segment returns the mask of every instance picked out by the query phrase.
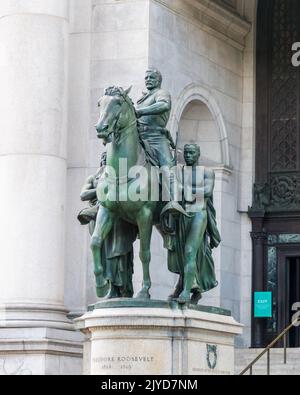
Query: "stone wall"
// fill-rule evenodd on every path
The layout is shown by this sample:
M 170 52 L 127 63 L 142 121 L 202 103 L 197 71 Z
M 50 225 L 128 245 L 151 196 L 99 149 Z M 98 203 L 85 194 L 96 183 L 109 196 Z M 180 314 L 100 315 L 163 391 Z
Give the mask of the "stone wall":
M 251 305 L 252 283 L 252 244 L 250 236 L 251 228 L 251 222 L 247 213 L 248 209 L 252 204 L 252 190 L 255 174 L 255 99 L 256 81 L 255 77 L 256 25 L 256 0 L 248 0 L 244 2 L 244 14 L 247 19 L 252 22 L 252 27 L 250 32 L 246 38 L 246 43 L 243 60 L 243 114 L 241 144 L 241 162 L 239 180 L 238 203 L 238 210 L 241 216 L 241 281 L 240 312 L 240 320 L 245 325 L 242 346 L 250 346 L 251 330 Z
M 87 230 L 80 228 L 76 221 L 76 215 L 82 206 L 79 200 L 80 189 L 85 177 L 96 170 L 103 147 L 96 137 L 93 125 L 97 122 L 97 101 L 106 86 L 116 84 L 126 87 L 133 84 L 132 96 L 135 101 L 144 89 L 143 82 L 144 72 L 148 65 L 159 67 L 164 75 L 164 87 L 170 91 L 173 97 L 173 110 L 170 127 L 174 137 L 179 127 L 183 128 L 188 104 L 193 102 L 211 116 L 217 136 L 214 140 L 215 148 L 220 154 L 214 166 L 216 171 L 215 203 L 218 214 L 218 220 L 223 239 L 222 245 L 215 254 L 219 287 L 204 297 L 203 302 L 231 309 L 235 318 L 247 326 L 243 345 L 249 342 L 251 279 L 251 260 L 250 223 L 245 212 L 250 203 L 253 172 L 253 108 L 254 96 L 253 53 L 253 31 L 249 22 L 214 2 L 208 7 L 207 1 L 174 0 L 71 0 L 70 76 L 69 101 L 68 214 L 66 260 L 67 258 L 66 291 L 67 307 L 74 312 L 84 310 L 87 304 L 95 301 L 94 282 Z M 155 233 L 153 239 L 153 252 L 152 267 L 153 287 L 152 294 L 154 298 L 166 298 L 177 278 L 167 272 L 166 255 L 159 236 Z M 237 2 L 238 12 L 252 22 L 255 0 Z M 205 131 L 200 128 L 193 138 L 205 147 Z M 135 282 L 137 287 L 141 279 L 141 267 L 137 259 Z M 184 142 L 187 136 L 180 136 L 180 141 Z M 197 120 L 204 124 L 205 118 Z

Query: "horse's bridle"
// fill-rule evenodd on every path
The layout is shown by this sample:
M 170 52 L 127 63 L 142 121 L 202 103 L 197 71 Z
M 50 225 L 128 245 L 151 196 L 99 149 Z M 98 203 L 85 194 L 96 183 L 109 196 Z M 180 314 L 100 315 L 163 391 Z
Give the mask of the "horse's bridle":
M 124 102 L 122 104 L 118 114 L 116 116 L 110 131 L 107 134 L 104 139 L 104 145 L 112 141 L 111 136 L 114 135 L 115 137 L 116 143 L 119 144 L 119 140 L 122 133 L 123 136 L 125 130 L 126 131 L 133 126 L 137 123 L 137 119 L 136 119 L 129 125 L 123 128 L 116 128 L 120 119 L 123 110 L 123 106 L 125 103 L 129 105 L 129 107 L 133 108 L 133 104 L 131 100 L 127 95 L 120 92 L 119 95 L 123 98 Z

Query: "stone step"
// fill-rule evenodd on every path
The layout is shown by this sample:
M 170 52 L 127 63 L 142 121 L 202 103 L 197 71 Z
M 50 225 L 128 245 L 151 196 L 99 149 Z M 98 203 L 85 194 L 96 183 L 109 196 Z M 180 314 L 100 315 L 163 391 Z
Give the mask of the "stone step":
M 270 374 L 273 375 L 300 375 L 300 367 L 288 366 L 287 364 L 284 368 L 281 366 L 272 366 L 271 364 Z M 264 367 L 257 367 L 253 368 L 253 375 L 267 375 L 267 368 L 266 366 Z M 235 374 L 238 375 L 244 370 L 240 367 L 236 369 Z M 249 372 L 244 375 L 248 375 L 251 373 Z
M 276 368 L 289 369 L 300 369 L 300 364 L 298 363 L 287 363 L 286 365 L 282 363 L 281 364 L 277 363 L 272 363 L 271 361 L 271 368 L 278 369 Z M 267 369 L 267 363 L 258 363 L 253 367 L 256 369 Z M 235 364 L 236 368 L 237 369 L 241 371 L 247 366 L 250 365 L 239 365 Z
M 283 359 L 277 360 L 271 357 L 270 361 L 272 364 L 273 365 L 284 365 L 284 361 Z M 252 358 L 251 360 L 243 361 L 236 362 L 236 366 L 241 366 L 245 367 L 250 364 L 253 360 Z M 298 360 L 296 360 L 288 359 L 287 362 L 288 365 L 299 366 L 300 366 L 300 364 Z M 267 360 L 262 360 L 258 362 L 255 364 L 265 365 L 267 364 Z
M 284 349 L 271 349 L 271 375 L 300 375 L 300 349 L 287 349 L 287 364 L 284 364 Z M 263 350 L 261 349 L 237 349 L 235 352 L 235 370 L 236 374 L 240 374 L 242 370 L 246 368 Z M 257 362 L 253 369 L 253 375 L 267 375 L 267 354 L 261 360 Z
M 271 370 L 270 375 L 271 376 L 298 376 L 300 373 L 300 371 L 298 370 L 292 370 L 292 369 L 285 371 L 283 371 L 280 369 L 276 370 Z M 268 373 L 264 370 L 256 370 L 258 371 L 253 371 L 253 376 L 266 376 L 267 374 Z M 250 375 L 250 373 L 248 373 L 244 375 Z M 236 373 L 237 376 L 240 373 Z

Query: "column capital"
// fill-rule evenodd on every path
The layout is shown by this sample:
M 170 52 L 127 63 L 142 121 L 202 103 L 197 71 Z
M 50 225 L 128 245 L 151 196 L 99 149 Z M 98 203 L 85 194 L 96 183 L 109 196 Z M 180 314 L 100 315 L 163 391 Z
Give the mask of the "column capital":
M 251 236 L 254 243 L 259 244 L 264 244 L 267 239 L 267 233 L 263 232 L 251 232 Z

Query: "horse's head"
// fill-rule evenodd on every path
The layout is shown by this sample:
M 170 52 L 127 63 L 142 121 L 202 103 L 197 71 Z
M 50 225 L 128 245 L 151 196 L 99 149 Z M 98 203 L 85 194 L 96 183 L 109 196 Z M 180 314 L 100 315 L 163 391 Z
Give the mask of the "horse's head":
M 99 100 L 98 105 L 100 109 L 100 115 L 99 120 L 96 126 L 97 136 L 99 139 L 103 139 L 105 143 L 112 142 L 112 134 L 118 134 L 123 129 L 127 127 L 135 116 L 135 112 L 133 103 L 128 95 L 131 90 L 131 86 L 129 89 L 125 90 L 119 87 L 111 87 L 105 90 L 105 95 Z

